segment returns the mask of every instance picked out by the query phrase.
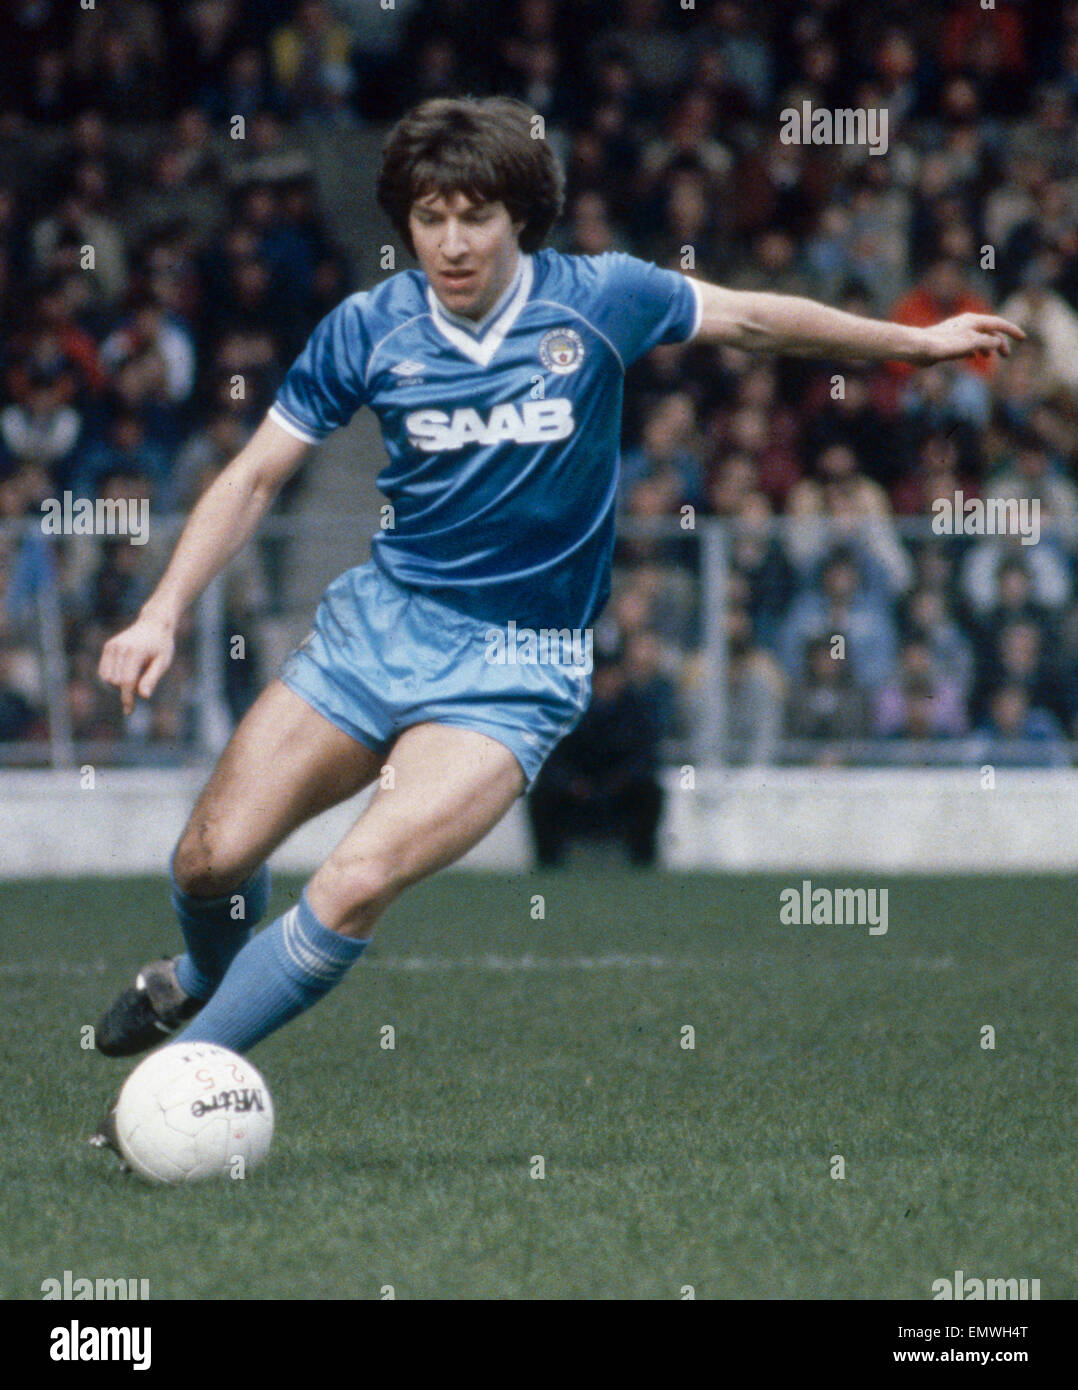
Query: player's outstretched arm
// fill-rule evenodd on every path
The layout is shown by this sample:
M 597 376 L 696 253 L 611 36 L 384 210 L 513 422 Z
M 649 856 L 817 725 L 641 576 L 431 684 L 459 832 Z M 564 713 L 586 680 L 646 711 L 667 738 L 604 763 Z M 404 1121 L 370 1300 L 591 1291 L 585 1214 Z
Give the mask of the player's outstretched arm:
M 120 689 L 125 715 L 133 711 L 136 695 L 148 699 L 173 658 L 175 628 L 182 614 L 249 539 L 285 481 L 295 471 L 310 446 L 266 419 L 241 451 L 211 484 L 190 514 L 166 570 L 135 622 L 105 643 L 99 666 L 99 678 Z
M 857 316 L 805 298 L 763 292 L 737 291 L 697 281 L 703 308 L 699 339 L 747 349 L 812 357 L 830 357 L 859 361 L 901 360 L 921 367 L 978 353 L 998 352 L 1008 357 L 1012 340 L 1020 341 L 1026 337 L 1022 329 L 1010 321 L 993 315 L 965 313 L 928 327 L 915 327 Z

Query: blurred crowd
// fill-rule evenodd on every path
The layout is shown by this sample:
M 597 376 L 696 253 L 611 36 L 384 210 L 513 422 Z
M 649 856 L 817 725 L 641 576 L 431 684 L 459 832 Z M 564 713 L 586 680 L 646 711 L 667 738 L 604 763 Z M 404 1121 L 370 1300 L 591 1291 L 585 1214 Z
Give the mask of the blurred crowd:
M 295 121 L 302 111 L 266 73 L 284 71 L 297 23 L 288 6 L 199 3 L 174 6 L 112 0 L 88 11 L 66 4 L 16 4 L 5 24 L 5 66 L 0 93 L 0 518 L 39 515 L 43 497 L 147 499 L 155 520 L 149 545 L 134 547 L 124 537 L 77 536 L 54 545 L 39 537 L 0 536 L 0 740 L 44 741 L 49 729 L 41 657 L 34 650 L 42 594 L 59 580 L 71 737 L 78 743 L 134 743 L 141 760 L 156 746 L 191 746 L 199 717 L 192 618 L 179 634 L 179 656 L 153 704 L 124 727 L 115 695 L 96 681 L 96 664 L 105 638 L 134 617 L 153 586 L 178 533 L 155 519 L 185 512 L 260 423 L 286 369 L 317 321 L 354 287 L 350 267 L 319 214 L 317 181 Z M 225 698 L 237 719 L 262 685 L 257 622 L 281 603 L 280 546 L 267 541 L 249 549 L 229 573 L 224 628 Z M 26 157 L 42 133 L 56 136 L 44 161 Z M 288 511 L 295 483 L 278 498 L 277 511 Z M 237 636 L 243 639 L 244 660 L 232 660 Z
M 938 0 L 785 0 L 763 7 L 736 0 L 496 0 L 281 0 L 113 1 L 86 11 L 58 0 L 12 0 L 0 92 L 0 519 L 35 513 L 42 495 L 148 496 L 156 512 L 184 511 L 259 421 L 283 371 L 319 316 L 356 285 L 320 214 L 309 132 L 381 125 L 424 96 L 500 91 L 521 97 L 539 113 L 568 173 L 567 212 L 552 241 L 565 252 L 628 251 L 730 286 L 808 295 L 854 311 L 921 325 L 964 310 L 1002 311 L 1030 337 L 1009 361 L 976 360 L 924 370 L 757 357 L 693 344 L 656 349 L 628 378 L 616 590 L 599 632 L 660 740 L 687 736 L 715 696 L 702 645 L 697 518 L 727 522 L 725 726 L 733 762 L 884 760 L 915 739 L 924 756 L 1050 764 L 1070 761 L 1067 740 L 1078 735 L 1078 113 L 1078 3 L 1010 3 L 990 9 Z M 38 597 L 59 564 L 74 737 L 118 739 L 119 715 L 92 677 L 103 636 L 139 608 L 159 556 L 94 538 L 62 548 L 0 537 L 0 740 L 43 739 L 48 723 L 32 641 Z M 959 493 L 1040 502 L 1041 539 L 935 536 L 927 522 L 933 501 Z M 888 151 L 782 143 L 780 112 L 808 100 L 815 107 L 886 107 Z M 230 586 L 228 630 L 244 632 L 280 599 L 272 552 L 254 550 Z M 183 740 L 191 706 L 162 699 L 146 738 Z M 237 714 L 262 680 L 248 661 L 228 694 Z M 30 134 L 60 131 L 51 160 L 27 163 Z

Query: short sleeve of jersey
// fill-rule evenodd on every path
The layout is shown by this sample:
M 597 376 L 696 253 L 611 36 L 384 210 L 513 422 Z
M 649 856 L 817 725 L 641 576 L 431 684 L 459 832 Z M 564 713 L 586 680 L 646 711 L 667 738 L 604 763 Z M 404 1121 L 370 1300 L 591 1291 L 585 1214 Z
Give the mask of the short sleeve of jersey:
M 344 301 L 323 318 L 313 331 L 305 347 L 287 373 L 270 410 L 271 417 L 290 433 L 311 443 L 318 442 L 347 423 L 367 399 L 364 377 L 370 348 L 369 335 L 363 316 L 364 294 L 357 294 Z
M 608 253 L 586 259 L 593 281 L 589 316 L 600 331 L 613 343 L 626 367 L 657 345 L 685 341 L 694 336 L 700 327 L 701 307 L 698 292 L 690 279 L 678 272 L 660 268 L 653 263 L 622 253 Z

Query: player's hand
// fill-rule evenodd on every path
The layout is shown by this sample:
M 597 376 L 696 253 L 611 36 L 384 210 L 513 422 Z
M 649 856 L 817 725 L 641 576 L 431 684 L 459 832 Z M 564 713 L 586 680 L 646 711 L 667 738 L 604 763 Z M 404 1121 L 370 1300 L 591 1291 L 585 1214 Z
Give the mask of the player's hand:
M 922 330 L 922 346 L 912 359 L 920 367 L 977 354 L 984 356 L 996 351 L 1005 357 L 1010 356 L 1012 340 L 1021 342 L 1027 336 L 1020 327 L 1006 319 L 991 315 L 972 313 L 964 313 Z
M 124 715 L 130 715 L 134 710 L 136 695 L 148 700 L 173 659 L 174 643 L 172 626 L 165 619 L 143 613 L 134 623 L 110 639 L 104 646 L 98 670 L 99 679 L 120 689 Z

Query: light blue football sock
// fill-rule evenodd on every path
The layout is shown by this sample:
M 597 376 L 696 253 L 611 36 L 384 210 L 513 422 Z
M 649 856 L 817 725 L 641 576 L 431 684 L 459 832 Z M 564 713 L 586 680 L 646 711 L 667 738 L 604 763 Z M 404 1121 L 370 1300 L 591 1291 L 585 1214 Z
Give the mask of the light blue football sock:
M 326 928 L 315 915 L 304 891 L 298 904 L 249 941 L 234 958 L 212 999 L 174 1041 L 210 1043 L 243 1053 L 327 994 L 344 976 L 369 943 L 351 938 Z
M 178 886 L 170 863 L 173 906 L 179 920 L 187 951 L 177 962 L 177 979 L 186 993 L 200 999 L 210 999 L 235 956 L 252 935 L 254 927 L 264 914 L 270 898 L 270 871 L 265 863 L 243 884 L 230 893 L 211 898 L 200 898 L 189 895 Z M 242 915 L 237 915 L 237 898 L 242 898 Z

